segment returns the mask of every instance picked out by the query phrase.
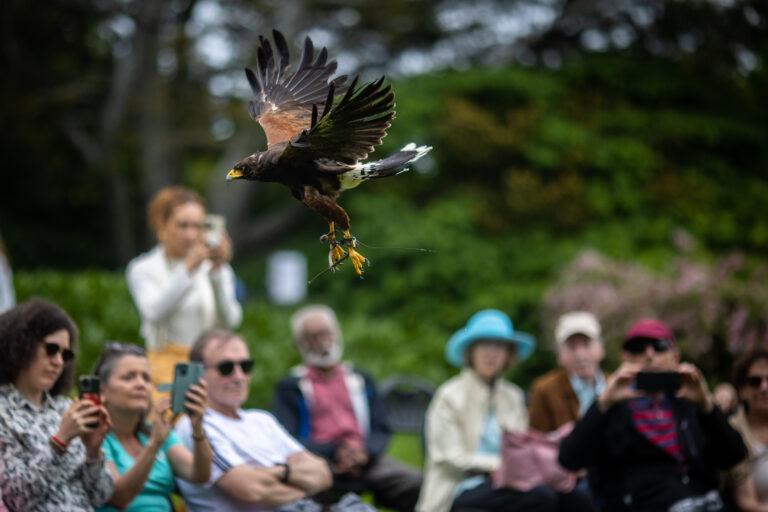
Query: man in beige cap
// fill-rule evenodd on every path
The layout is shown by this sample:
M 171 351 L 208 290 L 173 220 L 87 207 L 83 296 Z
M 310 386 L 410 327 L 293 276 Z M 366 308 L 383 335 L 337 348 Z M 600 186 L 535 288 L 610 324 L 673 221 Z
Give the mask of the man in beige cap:
M 559 367 L 538 378 L 532 386 L 529 410 L 531 428 L 546 432 L 552 431 L 569 422 L 578 420 L 586 411 L 595 399 L 605 388 L 605 376 L 599 365 L 604 356 L 600 325 L 594 314 L 584 311 L 573 311 L 564 314 L 558 319 L 555 331 Z

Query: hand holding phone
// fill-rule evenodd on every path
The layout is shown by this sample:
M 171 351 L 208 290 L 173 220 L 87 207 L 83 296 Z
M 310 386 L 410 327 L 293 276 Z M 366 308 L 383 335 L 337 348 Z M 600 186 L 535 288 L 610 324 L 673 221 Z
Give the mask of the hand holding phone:
M 212 249 L 218 248 L 221 242 L 222 236 L 224 235 L 226 227 L 226 219 L 223 215 L 217 214 L 207 214 L 204 221 L 205 227 L 205 242 L 208 247 Z
M 681 374 L 675 371 L 663 371 L 659 372 L 638 372 L 635 379 L 635 385 L 638 390 L 644 391 L 650 393 L 656 393 L 661 392 L 673 395 L 679 390 L 682 384 L 682 378 Z
M 92 375 L 84 375 L 79 377 L 78 382 L 78 395 L 81 400 L 87 400 L 98 406 L 101 404 L 100 395 L 100 381 L 99 377 Z M 91 428 L 98 426 L 98 422 L 94 423 L 88 423 L 87 426 Z
M 175 413 L 189 412 L 184 404 L 186 400 L 186 394 L 190 387 L 195 384 L 203 377 L 204 369 L 204 365 L 199 362 L 191 362 L 187 363 L 177 363 L 175 366 L 171 400 L 171 410 Z

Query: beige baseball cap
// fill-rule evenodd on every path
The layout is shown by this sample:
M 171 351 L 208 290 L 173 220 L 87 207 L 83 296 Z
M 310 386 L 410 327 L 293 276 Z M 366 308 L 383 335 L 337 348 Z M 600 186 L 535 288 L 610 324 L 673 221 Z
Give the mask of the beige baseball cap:
M 559 317 L 555 330 L 555 338 L 557 345 L 563 344 L 567 339 L 576 334 L 582 334 L 592 339 L 601 340 L 601 328 L 597 319 L 592 313 L 585 311 L 571 311 Z

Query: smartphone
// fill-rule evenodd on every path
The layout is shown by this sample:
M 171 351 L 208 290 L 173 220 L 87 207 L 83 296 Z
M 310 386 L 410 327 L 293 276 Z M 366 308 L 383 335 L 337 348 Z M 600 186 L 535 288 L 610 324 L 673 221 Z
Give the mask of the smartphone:
M 91 375 L 84 375 L 79 377 L 78 382 L 78 395 L 81 400 L 88 400 L 96 405 L 100 405 L 100 380 L 97 376 Z M 87 426 L 93 428 L 97 427 L 99 423 L 88 423 Z
M 100 405 L 100 380 L 97 376 L 89 375 L 84 375 L 79 377 L 78 382 L 78 395 L 80 399 L 84 399 L 92 401 L 96 405 Z
M 207 246 L 213 249 L 217 248 L 221 244 L 221 239 L 226 228 L 226 220 L 224 216 L 219 214 L 207 214 L 204 219 L 205 233 L 205 242 Z
M 682 386 L 682 378 L 679 373 L 670 371 L 664 372 L 639 372 L 636 376 L 635 383 L 638 390 L 650 392 L 663 392 L 669 394 L 673 394 Z
M 190 386 L 196 384 L 203 377 L 204 369 L 203 363 L 197 362 L 190 362 L 188 363 L 176 363 L 174 371 L 174 378 L 171 391 L 171 410 L 175 413 L 189 412 L 184 405 L 186 398 L 186 394 Z

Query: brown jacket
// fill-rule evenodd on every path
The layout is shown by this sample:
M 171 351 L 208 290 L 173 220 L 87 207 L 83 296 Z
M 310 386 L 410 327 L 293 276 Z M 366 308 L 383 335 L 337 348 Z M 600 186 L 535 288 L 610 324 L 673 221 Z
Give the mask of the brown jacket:
M 529 409 L 530 427 L 539 431 L 548 432 L 555 430 L 564 424 L 579 419 L 579 401 L 572 387 L 566 370 L 562 368 L 557 368 L 536 379 L 532 384 Z
M 543 432 L 550 432 L 569 422 L 579 420 L 579 402 L 570 382 L 567 372 L 562 368 L 557 368 L 547 373 L 533 382 L 529 407 L 530 427 Z M 604 377 L 608 379 L 608 373 Z

